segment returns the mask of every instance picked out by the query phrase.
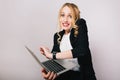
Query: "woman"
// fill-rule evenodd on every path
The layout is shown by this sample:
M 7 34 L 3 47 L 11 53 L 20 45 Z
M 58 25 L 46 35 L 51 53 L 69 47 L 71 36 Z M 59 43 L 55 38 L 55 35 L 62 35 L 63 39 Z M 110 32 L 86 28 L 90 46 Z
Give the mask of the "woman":
M 89 45 L 87 31 L 86 21 L 84 19 L 80 18 L 80 12 L 78 8 L 75 4 L 71 3 L 65 3 L 61 8 L 59 12 L 59 19 L 60 31 L 56 33 L 55 32 L 54 39 L 54 43 L 53 48 L 51 52 L 50 51 L 47 47 L 44 47 L 44 46 L 40 48 L 40 52 L 48 58 L 51 59 L 68 59 L 77 58 L 77 60 L 75 60 L 76 64 L 80 65 L 80 67 L 76 67 L 76 69 L 73 69 L 66 72 L 58 76 L 54 72 L 50 72 L 46 73 L 45 69 L 42 69 L 42 74 L 45 79 L 50 80 L 83 80 L 96 80 L 96 79 L 92 63 L 91 54 L 91 53 L 89 49 Z

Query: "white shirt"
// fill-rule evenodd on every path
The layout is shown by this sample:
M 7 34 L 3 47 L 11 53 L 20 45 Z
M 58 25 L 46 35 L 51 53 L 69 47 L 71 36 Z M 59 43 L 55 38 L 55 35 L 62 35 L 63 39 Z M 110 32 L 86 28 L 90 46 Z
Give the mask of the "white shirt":
M 61 52 L 64 51 L 69 50 L 73 49 L 72 48 L 70 41 L 70 33 L 66 34 L 64 34 L 60 43 L 60 48 Z M 67 59 L 63 60 L 64 62 L 67 61 L 71 61 L 75 63 L 76 65 L 77 63 L 77 66 L 71 70 L 78 71 L 79 69 L 79 65 L 77 59 L 78 58 L 74 58 L 72 59 Z

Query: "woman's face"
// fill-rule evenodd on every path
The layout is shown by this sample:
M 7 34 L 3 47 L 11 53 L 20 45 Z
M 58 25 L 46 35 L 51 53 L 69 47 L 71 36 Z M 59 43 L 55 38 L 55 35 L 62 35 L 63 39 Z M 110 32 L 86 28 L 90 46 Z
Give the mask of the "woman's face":
M 72 24 L 72 13 L 69 7 L 65 6 L 62 10 L 60 14 L 60 25 L 62 29 L 68 32 L 68 30 L 69 32 Z

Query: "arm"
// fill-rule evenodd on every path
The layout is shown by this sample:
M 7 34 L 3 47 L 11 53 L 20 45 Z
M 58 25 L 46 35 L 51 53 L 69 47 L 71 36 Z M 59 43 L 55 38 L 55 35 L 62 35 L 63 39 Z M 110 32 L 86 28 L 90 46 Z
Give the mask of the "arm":
M 89 53 L 90 52 L 89 47 L 88 36 L 87 31 L 88 33 L 87 28 L 86 21 L 83 19 L 81 19 L 77 21 L 76 24 L 77 25 L 79 26 L 79 31 L 78 29 L 79 33 L 78 32 L 77 40 L 71 45 L 73 45 L 73 49 L 71 50 L 72 52 L 73 58 L 80 57 L 78 56 L 83 56 Z
M 53 54 L 51 53 L 56 52 L 58 52 L 56 54 L 56 58 L 59 59 L 61 59 L 72 58 L 72 54 L 71 50 L 66 51 L 62 52 L 60 52 L 59 45 L 57 41 L 58 37 L 57 32 L 54 36 L 54 43 L 53 48 L 51 52 L 45 47 L 41 47 L 40 49 L 41 53 L 47 57 L 47 58 L 52 59 L 53 58 Z
M 72 54 L 71 50 L 67 50 L 69 51 L 59 52 L 57 52 L 56 55 L 56 59 L 65 59 L 72 58 Z M 41 47 L 40 50 L 41 54 L 45 55 L 47 57 L 45 58 L 53 59 L 53 54 L 45 47 Z
M 66 51 L 62 52 L 58 52 L 56 55 L 56 58 L 59 59 L 74 58 L 76 58 L 80 56 L 83 56 L 89 53 L 90 49 L 89 51 L 89 44 L 88 39 L 87 28 L 86 21 L 83 19 L 81 19 L 77 21 L 76 24 L 76 26 L 77 24 L 79 28 L 77 38 L 76 38 L 73 36 L 70 37 L 72 42 L 71 44 L 72 44 L 73 49 Z
M 52 51 L 53 53 L 53 51 L 57 52 L 56 57 L 57 59 L 61 59 L 74 58 L 81 56 L 83 56 L 87 54 L 88 52 L 89 54 L 89 45 L 88 41 L 87 28 L 85 20 L 81 19 L 82 20 L 79 20 L 76 24 L 80 27 L 78 31 L 79 31 L 78 35 L 76 39 L 77 39 L 73 44 L 72 42 L 73 49 L 71 50 L 66 51 L 62 52 L 60 52 L 58 42 L 57 44 L 57 39 L 58 37 L 56 33 L 54 36 L 54 45 Z M 46 57 L 52 59 L 52 53 L 49 52 L 51 51 L 46 50 L 48 49 L 43 48 L 45 52 L 44 55 L 46 55 Z M 74 37 L 73 39 L 75 39 Z

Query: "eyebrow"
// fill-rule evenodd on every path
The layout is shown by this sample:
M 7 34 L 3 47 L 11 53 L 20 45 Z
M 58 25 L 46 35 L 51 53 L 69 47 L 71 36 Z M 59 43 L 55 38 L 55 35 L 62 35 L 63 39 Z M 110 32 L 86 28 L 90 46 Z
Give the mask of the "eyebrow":
M 64 12 L 60 12 L 60 14 L 66 14 Z M 71 15 L 73 13 L 67 13 Z

